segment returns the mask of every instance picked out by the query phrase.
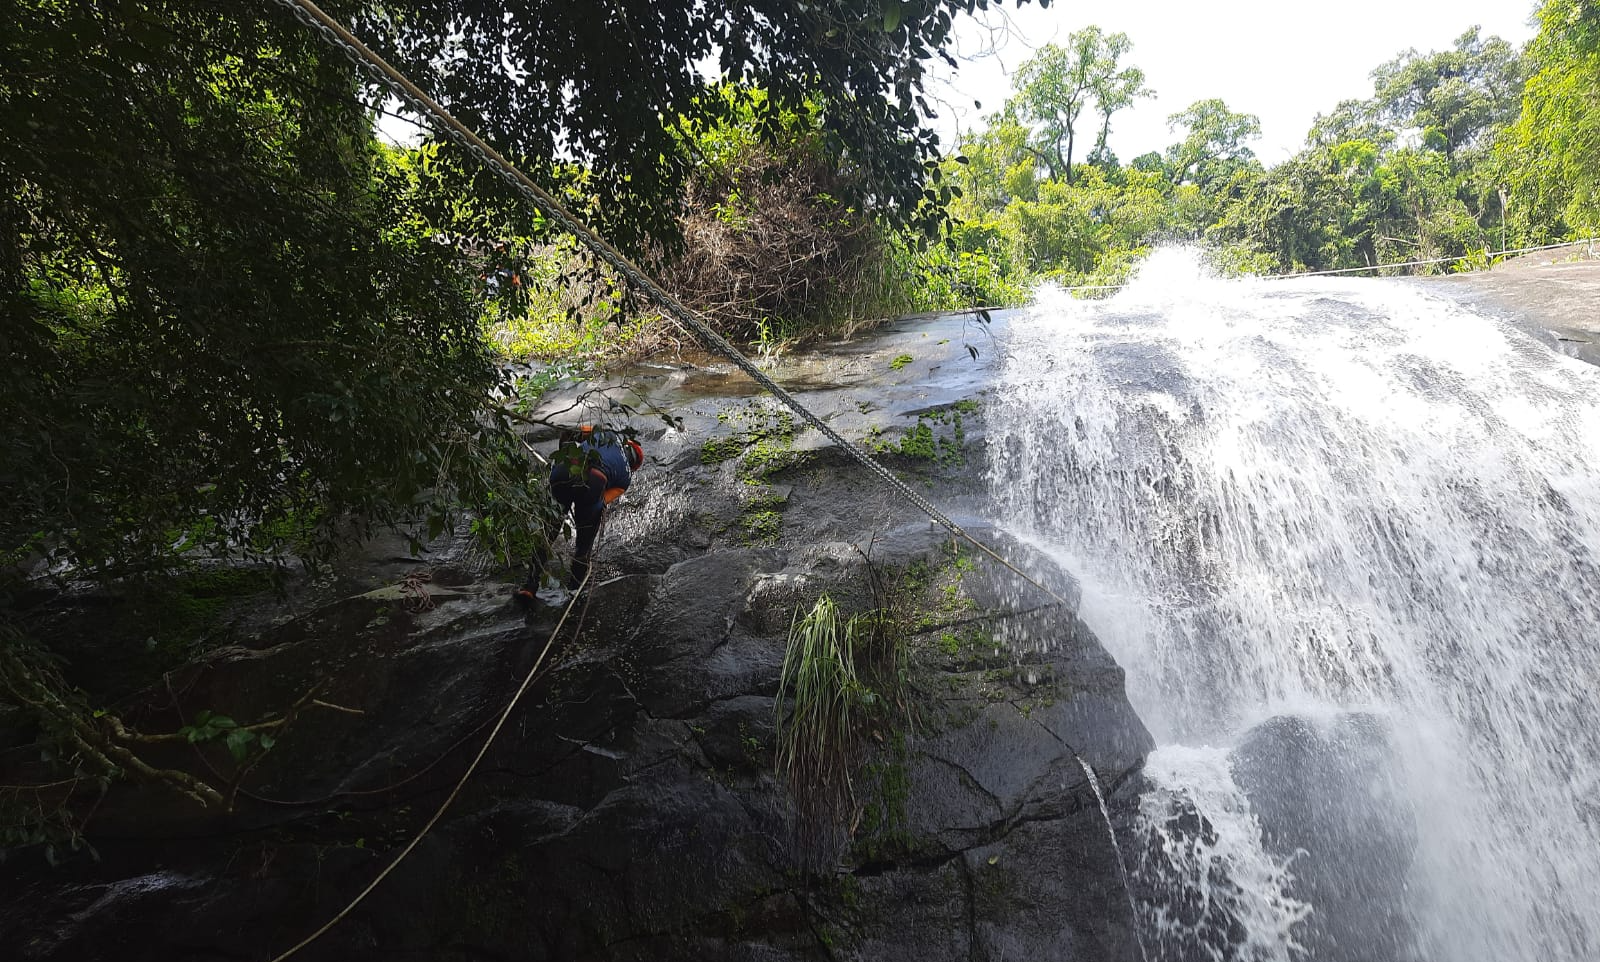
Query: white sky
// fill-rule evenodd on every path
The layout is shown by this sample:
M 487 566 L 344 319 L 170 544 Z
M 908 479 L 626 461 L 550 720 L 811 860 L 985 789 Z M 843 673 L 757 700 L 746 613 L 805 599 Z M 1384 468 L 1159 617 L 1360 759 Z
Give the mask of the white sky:
M 1091 24 L 1128 34 L 1133 46 L 1123 62 L 1141 67 L 1157 96 L 1114 116 L 1110 145 L 1124 163 L 1150 150 L 1161 150 L 1178 140 L 1166 127 L 1166 118 L 1200 99 L 1219 97 L 1234 111 L 1257 114 L 1262 124 L 1262 138 L 1250 145 L 1265 164 L 1276 164 L 1298 151 L 1317 114 L 1330 112 L 1341 100 L 1371 96 L 1370 71 L 1410 47 L 1424 53 L 1444 49 L 1473 24 L 1518 46 L 1533 36 L 1536 0 L 1355 0 L 1310 4 L 1286 0 L 1126 0 L 1110 3 L 1056 0 L 1046 9 L 1009 0 L 1003 10 L 1010 34 L 993 39 L 980 24 L 964 20 L 958 30 L 959 73 L 940 64 L 941 79 L 930 86 L 930 101 L 941 116 L 934 123 L 948 149 L 958 128 L 971 130 L 1010 96 L 1010 75 L 1042 44 L 1063 43 L 1070 33 Z M 965 61 L 987 47 L 997 47 L 995 54 Z M 1081 158 L 1092 145 L 1092 134 L 1076 152 Z M 992 8 L 987 22 L 1003 25 Z

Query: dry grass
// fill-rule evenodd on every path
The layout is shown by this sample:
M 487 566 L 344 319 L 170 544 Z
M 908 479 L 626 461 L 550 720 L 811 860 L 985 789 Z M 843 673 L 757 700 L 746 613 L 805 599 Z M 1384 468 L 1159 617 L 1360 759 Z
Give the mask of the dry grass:
M 888 271 L 883 238 L 874 220 L 840 201 L 845 185 L 816 152 L 801 145 L 777 154 L 760 146 L 747 151 L 737 166 L 719 179 L 698 181 L 690 187 L 684 220 L 685 252 L 665 273 L 665 284 L 688 305 L 706 315 L 727 337 L 744 342 L 789 342 L 842 334 L 883 313 L 898 284 Z

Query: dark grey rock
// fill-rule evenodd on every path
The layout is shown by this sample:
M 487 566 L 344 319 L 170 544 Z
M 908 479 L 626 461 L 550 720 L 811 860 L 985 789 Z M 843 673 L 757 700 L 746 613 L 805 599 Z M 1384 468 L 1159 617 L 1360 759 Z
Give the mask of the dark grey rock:
M 860 755 L 852 825 L 802 824 L 789 786 L 774 771 L 776 698 L 789 626 L 825 589 L 849 613 L 876 607 L 907 565 L 947 566 L 949 539 L 810 431 L 796 438 L 807 459 L 767 481 L 785 504 L 776 547 L 740 544 L 739 491 L 726 465 L 702 466 L 697 433 L 716 428 L 716 399 L 699 398 L 683 410 L 691 432 L 650 439 L 651 465 L 606 527 L 590 589 L 552 643 L 559 611 L 518 612 L 507 603 L 508 583 L 475 572 L 459 538 L 437 548 L 431 560 L 454 559 L 430 608 L 367 593 L 415 564 L 410 556 L 376 560 L 348 582 L 352 596 L 308 603 L 249 642 L 173 676 L 173 692 L 153 692 L 127 715 L 148 730 L 171 730 L 201 707 L 257 719 L 318 687 L 318 698 L 345 709 L 306 710 L 248 778 L 232 813 L 203 812 L 164 793 L 120 783 L 105 801 L 90 833 L 104 860 L 45 872 L 24 853 L 0 865 L 0 944 L 18 961 L 269 959 L 333 916 L 399 851 L 452 789 L 525 674 L 540 669 L 473 778 L 417 850 L 348 918 L 296 958 L 319 960 L 750 960 L 1139 960 L 1130 903 L 1107 825 L 1079 761 L 1091 764 L 1111 791 L 1112 820 L 1126 819 L 1136 800 L 1123 786 L 1151 744 L 1123 694 L 1123 674 L 1074 614 L 985 562 L 961 575 L 963 605 L 946 611 L 918 599 L 905 702 Z M 952 400 L 908 379 L 862 406 L 853 388 L 886 365 L 874 362 L 808 400 L 860 433 L 889 416 Z M 970 518 L 970 528 L 1075 602 L 1071 576 Z M 961 469 L 898 461 L 895 468 L 940 490 L 963 490 L 982 480 L 976 448 Z M 973 630 L 987 639 L 952 654 L 941 649 L 941 633 Z M 162 763 L 194 764 L 191 751 L 175 749 Z M 227 771 L 226 753 L 206 747 L 208 763 Z M 982 432 L 971 417 L 968 447 Z
M 1386 721 L 1378 716 L 1352 712 L 1325 723 L 1294 716 L 1277 716 L 1253 728 L 1230 758 L 1235 780 L 1248 796 L 1270 852 L 1291 860 L 1294 881 L 1289 894 L 1313 906 L 1301 940 L 1311 958 L 1333 962 L 1364 962 L 1371 959 L 1402 960 L 1418 958 L 1407 906 L 1407 879 L 1416 843 L 1415 814 L 1394 780 L 1395 762 Z

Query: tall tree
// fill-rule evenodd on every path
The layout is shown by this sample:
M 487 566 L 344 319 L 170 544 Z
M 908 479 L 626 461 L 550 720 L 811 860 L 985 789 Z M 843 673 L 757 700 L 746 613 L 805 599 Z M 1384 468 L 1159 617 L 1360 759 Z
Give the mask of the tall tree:
M 1168 163 L 1173 184 L 1193 183 L 1209 190 L 1241 167 L 1255 163 L 1254 155 L 1245 142 L 1260 137 L 1260 122 L 1256 115 L 1231 111 L 1221 99 L 1201 100 L 1168 118 L 1169 127 L 1186 132 L 1183 141 L 1168 150 Z
M 1375 91 L 1374 103 L 1378 116 L 1396 128 L 1420 131 L 1424 145 L 1440 149 L 1453 164 L 1461 150 L 1481 144 L 1516 116 L 1522 84 L 1521 67 L 1516 51 L 1505 41 L 1496 37 L 1483 38 L 1475 25 L 1457 38 L 1451 49 L 1422 55 L 1411 49 L 1374 71 Z
M 1082 111 L 1101 94 L 1112 98 L 1111 112 L 1122 108 L 1115 101 L 1124 96 L 1129 104 L 1134 96 L 1142 95 L 1143 73 L 1131 68 L 1119 72 L 1119 63 L 1131 47 L 1131 40 L 1123 33 L 1106 34 L 1099 26 L 1090 26 L 1069 36 L 1065 48 L 1049 43 L 1020 67 L 1014 82 L 1015 95 L 1012 101 L 1020 117 L 1034 126 L 1043 155 L 1047 158 L 1052 173 L 1070 185 L 1073 179 L 1072 162 Z M 1108 129 L 1109 113 L 1103 126 Z
M 1393 131 L 1383 125 L 1373 100 L 1343 100 L 1330 113 L 1317 115 L 1307 138 L 1308 147 L 1332 147 L 1343 142 L 1363 140 L 1378 144 L 1392 143 L 1396 136 Z
M 1146 85 L 1144 72 L 1139 67 L 1129 66 L 1106 75 L 1094 88 L 1095 108 L 1101 119 L 1101 126 L 1089 158 L 1091 162 L 1104 164 L 1113 160 L 1108 144 L 1112 117 L 1117 113 L 1132 106 L 1136 99 L 1154 97 L 1157 93 Z

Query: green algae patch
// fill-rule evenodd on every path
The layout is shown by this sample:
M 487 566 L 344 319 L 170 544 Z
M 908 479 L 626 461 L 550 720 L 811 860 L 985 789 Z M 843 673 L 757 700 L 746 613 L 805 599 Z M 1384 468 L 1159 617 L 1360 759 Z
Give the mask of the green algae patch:
M 974 414 L 978 409 L 977 401 L 966 399 L 955 403 L 919 413 L 915 425 L 907 428 L 898 439 L 891 440 L 884 437 L 881 429 L 874 429 L 866 439 L 866 443 L 875 453 L 897 455 L 908 459 L 927 462 L 939 467 L 959 467 L 965 464 L 964 446 L 966 438 L 964 416 Z
M 740 514 L 736 524 L 744 543 L 753 546 L 770 546 L 777 542 L 782 530 L 782 512 L 787 502 L 787 491 L 774 488 L 770 480 L 780 472 L 804 463 L 809 457 L 809 453 L 793 450 L 798 427 L 794 416 L 786 410 L 774 409 L 758 401 L 747 401 L 726 407 L 718 413 L 718 421 L 729 429 L 729 433 L 708 439 L 702 445 L 700 457 L 702 465 L 713 466 L 735 461 L 734 476 L 745 488 Z

